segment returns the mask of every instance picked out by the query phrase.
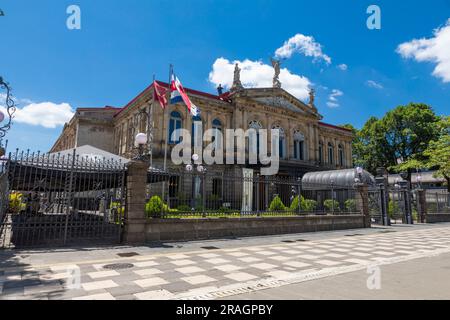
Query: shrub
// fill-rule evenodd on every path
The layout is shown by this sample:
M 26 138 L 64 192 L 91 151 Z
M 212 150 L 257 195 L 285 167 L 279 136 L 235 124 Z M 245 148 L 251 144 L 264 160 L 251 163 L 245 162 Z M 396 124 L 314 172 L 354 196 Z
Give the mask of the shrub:
M 272 201 L 269 207 L 269 211 L 285 211 L 286 209 L 286 208 L 279 196 L 276 196 Z
M 171 213 L 178 212 L 178 210 L 174 209 L 170 209 L 167 204 L 164 203 L 159 196 L 155 195 L 146 203 L 145 207 L 145 211 L 147 215 L 147 216 L 157 218 L 157 217 L 161 217 L 161 213 Z
M 220 207 L 218 211 L 220 213 L 233 213 L 233 210 L 229 208 L 225 207 Z
M 114 209 L 116 210 L 118 214 L 123 216 L 124 214 L 124 208 L 125 210 L 124 206 L 122 206 L 120 202 L 116 202 L 112 201 L 110 205 L 110 209 Z
M 186 205 L 179 205 L 177 208 L 178 211 L 183 212 L 188 212 L 192 211 L 192 208 L 190 206 Z
M 18 213 L 25 210 L 26 209 L 26 205 L 23 201 L 23 194 L 18 192 L 14 192 L 9 195 L 9 208 L 12 213 Z
M 356 201 L 353 199 L 349 199 L 345 201 L 344 206 L 345 204 L 345 209 L 350 212 L 355 212 L 356 210 Z
M 388 213 L 390 218 L 394 218 L 394 215 L 398 213 L 399 211 L 399 207 L 398 205 L 395 201 L 391 200 L 390 199 L 388 206 Z
M 289 209 L 291 210 L 289 211 L 297 211 L 299 209 L 300 203 L 304 201 L 304 199 L 305 198 L 301 197 L 301 201 L 299 201 L 299 196 L 296 196 L 292 202 Z
M 301 207 L 303 211 L 310 212 L 312 212 L 316 210 L 318 204 L 317 201 L 309 199 L 305 199 L 301 204 Z
M 300 205 L 301 211 L 309 212 L 313 212 L 317 207 L 317 203 L 315 200 L 305 199 L 302 195 L 299 202 L 299 196 L 297 196 L 293 200 L 289 209 L 292 211 L 297 211 Z
M 330 199 L 326 199 L 323 204 L 327 211 L 333 211 L 331 210 L 338 211 L 340 210 L 339 203 L 338 201 Z

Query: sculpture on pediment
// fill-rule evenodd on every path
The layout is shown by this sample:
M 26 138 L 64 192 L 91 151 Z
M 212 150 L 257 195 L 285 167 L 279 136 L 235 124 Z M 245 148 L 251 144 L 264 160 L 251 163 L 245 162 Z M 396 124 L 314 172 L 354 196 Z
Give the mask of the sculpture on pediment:
M 279 79 L 280 73 L 281 72 L 280 65 L 280 60 L 277 60 L 272 58 L 271 61 L 273 67 L 275 72 L 273 80 L 273 87 L 276 88 L 281 88 L 281 83 Z
M 309 103 L 307 103 L 311 106 L 314 106 L 315 96 L 315 89 L 313 88 L 312 87 L 309 91 Z
M 239 67 L 238 63 L 236 63 L 235 66 L 233 83 L 231 89 L 232 93 L 233 92 L 243 89 L 243 87 L 240 78 L 240 74 L 241 70 Z

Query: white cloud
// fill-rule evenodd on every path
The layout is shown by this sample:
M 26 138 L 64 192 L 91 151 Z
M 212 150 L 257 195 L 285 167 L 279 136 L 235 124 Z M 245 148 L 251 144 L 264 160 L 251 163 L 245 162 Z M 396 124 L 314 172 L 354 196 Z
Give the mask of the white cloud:
M 444 83 L 450 82 L 450 17 L 444 26 L 434 30 L 433 34 L 434 36 L 430 38 L 414 39 L 408 42 L 403 43 L 399 45 L 396 51 L 404 58 L 412 58 L 419 62 L 432 62 L 436 64 L 433 74 L 434 76 L 442 79 Z
M 13 117 L 14 122 L 38 126 L 42 126 L 46 128 L 55 128 L 63 125 L 73 117 L 74 113 L 70 105 L 66 103 L 57 104 L 52 102 L 34 103 L 33 102 L 26 105 L 21 109 L 19 105 Z M 5 106 L 2 99 L 0 106 L 0 110 L 6 115 L 7 115 Z M 19 101 L 27 101 L 26 99 Z
M 375 89 L 379 89 L 380 90 L 384 88 L 382 84 L 378 83 L 377 82 L 372 80 L 368 80 L 366 83 L 367 86 Z
M 274 70 L 272 66 L 259 61 L 254 61 L 247 59 L 243 61 L 230 61 L 224 58 L 219 58 L 213 63 L 212 70 L 209 75 L 209 81 L 215 85 L 221 84 L 228 89 L 232 86 L 235 63 L 238 63 L 241 69 L 241 81 L 244 87 L 250 88 L 265 87 L 272 87 L 273 83 Z M 288 69 L 282 67 L 280 74 L 280 80 L 282 83 L 282 88 L 284 89 L 299 99 L 304 100 L 308 98 L 308 94 L 311 83 L 309 79 L 305 77 L 291 73 Z
M 308 57 L 314 57 L 315 61 L 320 59 L 324 60 L 327 64 L 331 64 L 331 58 L 327 55 L 322 52 L 322 48 L 321 44 L 317 43 L 312 36 L 306 36 L 302 34 L 297 34 L 291 38 L 284 43 L 282 47 L 278 48 L 275 53 L 276 57 L 281 59 L 285 58 L 289 58 L 296 52 L 304 55 Z
M 341 64 L 337 66 L 337 68 L 343 71 L 346 71 L 348 68 L 349 67 L 345 64 Z
M 344 94 L 341 90 L 335 89 L 333 89 L 328 99 L 327 106 L 331 108 L 336 108 L 340 106 L 340 105 L 338 101 L 338 97 L 340 97 L 344 95 Z

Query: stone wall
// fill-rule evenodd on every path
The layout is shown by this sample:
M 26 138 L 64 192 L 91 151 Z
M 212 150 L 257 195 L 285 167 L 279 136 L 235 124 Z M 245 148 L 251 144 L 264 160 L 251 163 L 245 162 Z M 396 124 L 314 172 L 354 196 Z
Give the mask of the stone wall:
M 441 213 L 436 213 L 432 214 L 428 213 L 426 216 L 426 223 L 437 223 L 450 222 L 450 213 L 445 213 L 439 214 Z
M 154 219 L 147 221 L 145 229 L 146 237 L 146 241 L 179 241 L 202 240 L 235 237 L 260 236 L 301 233 L 310 232 L 365 228 L 364 219 L 363 215 L 343 215 L 341 216 L 314 216 L 292 217 L 255 218 L 209 219 Z

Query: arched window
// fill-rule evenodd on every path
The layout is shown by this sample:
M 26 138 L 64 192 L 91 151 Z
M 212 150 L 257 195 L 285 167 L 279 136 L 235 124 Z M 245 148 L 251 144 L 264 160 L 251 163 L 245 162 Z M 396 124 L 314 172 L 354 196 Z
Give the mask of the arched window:
M 321 140 L 319 143 L 319 163 L 322 164 L 323 162 L 323 143 Z
M 305 160 L 305 138 L 303 134 L 299 131 L 297 129 L 294 133 L 294 158 L 297 160 Z
M 285 133 L 284 129 L 278 125 L 274 126 L 273 125 L 272 129 L 279 130 L 279 155 L 280 159 L 284 159 L 286 156 L 286 151 L 285 153 L 286 148 L 286 144 Z
M 254 129 L 254 131 L 252 130 L 249 136 L 249 152 L 256 153 L 254 154 L 259 154 L 260 144 L 260 139 L 259 130 L 262 129 L 262 125 L 259 121 L 255 120 L 249 122 L 249 129 Z
M 212 138 L 212 142 L 214 142 L 215 148 L 221 148 L 222 144 L 221 138 L 222 128 L 222 124 L 220 120 L 218 119 L 214 119 L 212 123 L 213 134 Z
M 338 150 L 339 164 L 340 166 L 344 166 L 344 149 L 342 145 L 339 145 Z
M 196 142 L 197 146 L 202 147 L 203 143 L 202 144 L 203 139 L 202 120 L 200 116 L 196 116 L 192 118 L 192 123 L 191 140 L 192 146 L 194 146 L 194 142 Z
M 332 144 L 330 143 L 328 143 L 328 160 L 329 164 L 333 164 L 334 162 L 334 149 Z
M 182 129 L 182 117 L 180 113 L 176 111 L 172 111 L 170 115 L 169 124 L 169 143 L 174 144 L 180 143 L 181 139 L 179 129 Z

